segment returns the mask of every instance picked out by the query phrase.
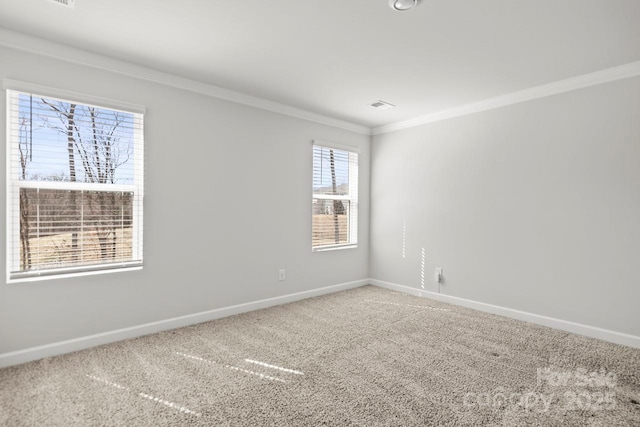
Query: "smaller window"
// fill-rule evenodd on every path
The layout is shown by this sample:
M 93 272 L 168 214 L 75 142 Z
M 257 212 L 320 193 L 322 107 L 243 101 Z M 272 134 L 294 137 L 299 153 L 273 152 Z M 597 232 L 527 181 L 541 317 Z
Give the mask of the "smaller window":
M 313 144 L 313 189 L 312 212 L 312 247 L 314 251 L 340 248 L 353 247 L 357 246 L 358 189 L 358 152 L 321 145 Z

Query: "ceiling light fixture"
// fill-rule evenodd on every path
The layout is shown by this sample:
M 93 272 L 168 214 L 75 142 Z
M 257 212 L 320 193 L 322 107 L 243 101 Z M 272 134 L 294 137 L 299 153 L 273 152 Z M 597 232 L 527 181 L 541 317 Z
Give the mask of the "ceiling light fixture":
M 389 4 L 392 9 L 398 11 L 405 11 L 409 10 L 413 8 L 418 5 L 418 0 L 389 0 Z

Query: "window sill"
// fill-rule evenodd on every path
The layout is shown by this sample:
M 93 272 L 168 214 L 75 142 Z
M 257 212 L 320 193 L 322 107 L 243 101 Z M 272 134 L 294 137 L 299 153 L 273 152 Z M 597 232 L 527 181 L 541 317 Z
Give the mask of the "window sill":
M 346 245 L 339 245 L 327 246 L 312 248 L 312 252 L 320 252 L 331 251 L 347 249 L 352 249 L 357 248 L 357 244 L 348 244 Z
M 139 263 L 133 263 L 129 266 L 120 266 L 108 268 L 93 269 L 77 271 L 62 272 L 54 274 L 33 275 L 25 276 L 16 276 L 7 278 L 7 284 L 20 283 L 24 283 L 47 280 L 81 277 L 95 275 L 123 272 L 142 270 L 143 266 L 141 262 Z

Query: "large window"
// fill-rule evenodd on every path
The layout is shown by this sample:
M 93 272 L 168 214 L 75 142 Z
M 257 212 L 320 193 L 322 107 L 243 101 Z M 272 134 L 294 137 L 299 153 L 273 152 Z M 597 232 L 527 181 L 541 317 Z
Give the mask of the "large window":
M 142 266 L 143 170 L 143 116 L 141 111 L 133 112 L 107 108 L 25 92 L 7 90 L 8 119 L 7 162 L 7 270 L 9 281 L 31 278 L 128 268 L 138 268 Z
M 314 143 L 313 150 L 313 194 L 312 217 L 312 250 L 319 250 L 350 247 L 355 247 L 357 243 L 358 183 L 358 153 L 348 149 L 344 149 L 323 143 Z

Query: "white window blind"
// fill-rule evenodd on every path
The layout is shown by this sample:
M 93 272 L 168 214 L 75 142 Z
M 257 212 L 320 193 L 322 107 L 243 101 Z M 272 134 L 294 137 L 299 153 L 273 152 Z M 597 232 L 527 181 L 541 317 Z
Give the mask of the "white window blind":
M 141 267 L 143 255 L 143 115 L 7 89 L 8 121 L 7 158 L 7 264 L 8 280 L 18 280 L 24 278 L 136 267 Z
M 313 184 L 312 229 L 312 250 L 320 250 L 357 246 L 358 189 L 358 153 L 329 146 L 314 144 L 313 149 Z

